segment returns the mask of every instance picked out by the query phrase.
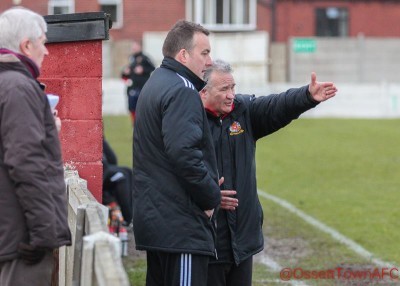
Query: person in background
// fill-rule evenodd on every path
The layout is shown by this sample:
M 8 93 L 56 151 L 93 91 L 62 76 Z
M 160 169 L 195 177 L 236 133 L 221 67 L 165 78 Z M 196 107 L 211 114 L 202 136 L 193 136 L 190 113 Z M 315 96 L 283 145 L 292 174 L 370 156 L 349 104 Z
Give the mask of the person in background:
M 68 226 L 67 211 L 67 198 L 60 144 L 55 122 L 47 97 L 43 90 L 43 86 L 37 80 L 44 57 L 49 54 L 45 46 L 47 26 L 42 16 L 24 8 L 13 8 L 0 13 L 0 286 L 22 285 L 50 285 L 54 264 L 53 251 L 62 246 L 71 244 L 71 234 Z
M 217 215 L 217 247 L 218 259 L 210 259 L 208 274 L 208 286 L 252 286 L 252 273 L 253 255 L 261 251 L 264 243 L 262 230 L 263 216 L 262 208 L 257 194 L 255 152 L 257 140 L 275 132 L 289 124 L 292 120 L 296 119 L 304 112 L 317 106 L 319 103 L 335 96 L 337 90 L 334 84 L 330 82 L 317 82 L 315 73 L 311 73 L 311 83 L 299 88 L 293 88 L 283 93 L 257 97 L 250 95 L 235 94 L 235 82 L 230 64 L 217 59 L 205 72 L 204 79 L 207 83 L 200 93 L 207 114 L 217 158 L 219 175 L 225 178 L 221 187 L 222 200 L 221 207 Z
M 137 108 L 133 142 L 133 187 L 134 191 L 133 228 L 137 249 L 147 251 L 147 268 L 146 285 L 183 285 L 202 286 L 207 284 L 208 259 L 215 254 L 215 228 L 213 216 L 214 209 L 220 204 L 221 196 L 215 154 L 207 118 L 199 94 L 205 83 L 202 78 L 207 67 L 211 65 L 209 32 L 200 25 L 180 19 L 167 34 L 162 50 L 164 58 L 160 67 L 156 69 L 143 88 Z
M 127 86 L 128 106 L 132 121 L 134 124 L 136 108 L 137 103 L 141 90 L 153 71 L 154 71 L 155 67 L 150 58 L 143 53 L 141 43 L 135 40 L 134 40 L 132 44 L 132 53 L 129 59 L 129 63 L 123 70 L 121 76 L 123 80 L 125 80 Z
M 123 226 L 130 226 L 132 219 L 132 171 L 130 168 L 123 166 L 119 166 L 116 154 L 108 142 L 103 135 L 103 154 L 102 158 L 103 168 L 103 186 L 102 201 L 104 205 L 108 206 L 112 215 L 109 217 L 114 217 L 118 218 L 118 215 L 113 215 L 113 213 L 117 214 L 118 210 L 122 216 L 120 219 Z

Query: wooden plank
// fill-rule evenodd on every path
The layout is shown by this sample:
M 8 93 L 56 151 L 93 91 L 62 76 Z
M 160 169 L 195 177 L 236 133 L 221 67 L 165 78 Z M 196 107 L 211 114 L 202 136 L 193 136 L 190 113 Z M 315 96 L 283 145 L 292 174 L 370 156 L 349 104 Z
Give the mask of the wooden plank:
M 98 203 L 87 188 L 87 182 L 79 177 L 76 171 L 72 172 L 68 171 L 66 175 L 67 193 L 69 194 L 68 219 L 72 234 L 73 247 L 63 247 L 60 252 L 60 270 L 59 275 L 60 285 L 84 286 L 103 285 L 129 286 L 129 280 L 122 263 L 121 256 L 121 240 L 108 232 L 107 222 L 108 216 L 108 208 Z
M 59 286 L 66 286 L 66 251 L 65 253 L 66 247 L 64 246 L 59 248 L 59 274 L 58 276 L 59 278 Z
M 117 253 L 113 244 L 113 241 L 120 243 L 119 239 L 109 234 L 107 234 L 106 240 L 100 240 L 95 243 L 95 257 L 94 268 L 96 279 L 97 285 L 102 286 L 106 286 L 110 285 L 117 286 L 126 286 L 130 285 L 129 280 L 125 271 L 124 270 L 119 253 Z
M 89 236 L 83 238 L 82 258 L 81 269 L 81 273 L 80 286 L 93 286 L 92 282 L 94 273 L 94 243 L 93 239 Z
M 95 205 L 97 204 L 89 204 L 86 209 L 85 222 L 85 233 L 89 235 L 101 231 L 108 232 L 108 229 L 106 223 L 104 223 L 103 215 L 101 210 Z
M 81 273 L 82 250 L 83 246 L 84 226 L 85 222 L 85 218 L 86 206 L 82 205 L 78 207 L 78 210 L 76 218 L 75 239 L 74 247 L 72 277 L 72 285 L 75 286 L 79 286 Z

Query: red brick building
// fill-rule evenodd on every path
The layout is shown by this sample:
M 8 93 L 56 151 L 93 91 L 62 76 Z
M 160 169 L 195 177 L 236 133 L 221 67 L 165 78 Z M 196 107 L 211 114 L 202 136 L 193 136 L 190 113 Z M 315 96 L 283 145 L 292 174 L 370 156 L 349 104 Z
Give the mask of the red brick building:
M 277 0 L 274 11 L 270 15 L 275 14 L 274 21 L 275 31 L 270 32 L 275 34 L 275 40 L 281 42 L 287 41 L 288 37 L 293 36 L 301 37 L 314 36 L 353 37 L 362 34 L 367 37 L 400 37 L 400 1 L 396 0 L 369 0 L 338 1 L 310 0 L 306 1 L 294 0 Z
M 115 22 L 110 32 L 111 39 L 116 41 L 134 38 L 141 38 L 144 31 L 166 31 L 179 19 L 183 18 L 202 23 L 213 31 L 233 32 L 238 31 L 252 31 L 256 30 L 267 31 L 270 35 L 271 41 L 284 42 L 291 36 L 317 36 L 354 37 L 361 33 L 368 37 L 400 37 L 400 0 L 355 0 L 351 1 L 307 0 L 234 0 L 227 1 L 219 0 L 87 0 L 80 1 L 72 0 L 1 0 L 0 5 L 0 11 L 15 5 L 22 5 L 44 15 L 56 13 L 71 13 L 105 11 L 110 13 Z
M 288 75 L 290 71 L 290 37 L 324 37 L 347 39 L 355 38 L 359 36 L 374 38 L 400 38 L 400 0 L 255 0 L 79 0 L 0 0 L 0 11 L 15 5 L 21 5 L 31 9 L 43 15 L 103 11 L 109 13 L 114 21 L 110 34 L 110 40 L 105 42 L 103 46 L 103 75 L 107 78 L 118 78 L 121 68 L 126 64 L 130 49 L 130 42 L 133 38 L 141 40 L 145 32 L 159 32 L 166 31 L 179 19 L 186 19 L 196 22 L 201 23 L 210 30 L 221 35 L 239 33 L 243 39 L 258 37 L 257 32 L 265 32 L 266 38 L 265 56 L 261 61 L 266 72 L 267 81 L 273 82 L 291 79 Z M 255 52 L 251 50 L 238 50 L 245 55 Z M 151 56 L 162 49 L 158 46 L 154 47 Z M 231 45 L 240 45 L 240 43 L 231 43 Z M 144 50 L 149 53 L 148 46 Z M 163 42 L 159 41 L 157 45 Z

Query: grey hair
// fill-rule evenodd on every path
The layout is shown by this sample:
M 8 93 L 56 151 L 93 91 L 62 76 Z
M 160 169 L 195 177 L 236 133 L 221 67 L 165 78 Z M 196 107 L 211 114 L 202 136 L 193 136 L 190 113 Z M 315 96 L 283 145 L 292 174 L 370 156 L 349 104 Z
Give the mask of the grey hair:
M 211 74 L 215 72 L 226 73 L 233 73 L 233 70 L 230 64 L 222 60 L 218 59 L 214 61 L 213 61 L 211 66 L 208 67 L 204 73 L 203 79 L 206 83 L 207 81 L 207 86 L 210 86 L 209 81 Z
M 18 7 L 9 9 L 0 14 L 0 48 L 5 48 L 11 50 L 15 52 L 20 52 L 20 44 L 24 39 L 28 39 L 32 41 L 36 41 L 38 39 L 47 32 L 47 24 L 42 16 L 30 10 L 26 9 L 22 7 Z

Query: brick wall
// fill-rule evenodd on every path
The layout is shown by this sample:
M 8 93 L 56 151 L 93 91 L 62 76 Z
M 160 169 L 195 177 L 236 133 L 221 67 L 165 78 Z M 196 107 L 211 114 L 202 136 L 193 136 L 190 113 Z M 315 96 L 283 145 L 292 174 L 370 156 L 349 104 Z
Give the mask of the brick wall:
M 314 12 L 315 8 L 328 7 L 347 7 L 349 11 L 349 36 L 355 36 L 360 33 L 373 37 L 400 37 L 400 26 L 398 22 L 400 15 L 400 1 L 386 0 L 365 1 L 361 0 L 348 1 L 306 0 L 302 1 L 296 0 L 276 0 L 276 41 L 285 43 L 289 37 L 315 36 L 315 17 Z M 124 0 L 123 9 L 123 25 L 121 29 L 114 28 L 110 30 L 111 40 L 129 40 L 133 38 L 141 39 L 143 32 L 150 31 L 154 32 L 161 31 L 166 31 L 179 19 L 186 18 L 186 0 Z M 269 6 L 271 0 L 257 0 L 257 30 L 271 32 L 271 12 Z M 48 14 L 48 0 L 19 0 L 21 5 L 44 15 Z M 99 11 L 98 0 L 87 0 L 83 1 L 75 1 L 75 13 Z M 13 6 L 13 0 L 0 0 L 0 11 L 4 10 Z
M 42 15 L 47 15 L 48 13 L 48 0 L 20 0 L 21 3 L 18 5 L 20 5 L 31 10 L 36 12 Z M 0 0 L 0 12 L 1 12 L 14 6 L 13 1 L 14 0 Z
M 87 12 L 96 12 L 100 10 L 100 5 L 98 4 L 98 0 L 93 1 L 86 1 L 88 0 L 82 1 L 77 1 L 75 0 L 75 9 L 76 13 Z
M 44 59 L 40 80 L 47 85 L 46 92 L 60 95 L 60 101 L 57 107 L 62 123 L 62 129 L 60 135 L 62 150 L 63 161 L 72 165 L 77 169 L 81 178 L 87 180 L 89 189 L 97 200 L 101 203 L 102 185 L 102 93 L 102 41 L 82 41 L 84 42 L 52 43 L 47 45 L 50 55 Z
M 285 42 L 291 37 L 306 37 L 315 36 L 315 9 L 327 7 L 347 7 L 349 14 L 349 36 L 354 37 L 361 33 L 370 37 L 400 37 L 400 27 L 399 23 L 400 15 L 400 6 L 398 1 L 321 1 L 307 1 L 283 0 L 278 2 L 276 13 L 277 20 L 276 25 L 278 42 Z
M 400 25 L 399 21 L 400 17 L 400 3 L 397 1 L 389 1 L 384 3 L 377 3 L 365 2 L 355 3 L 349 8 L 350 20 L 350 36 L 357 36 L 357 34 L 362 33 L 368 37 L 400 37 Z
M 113 40 L 128 39 L 136 38 L 137 39 L 142 39 L 142 35 L 144 31 L 164 31 L 169 29 L 177 20 L 185 18 L 185 12 L 186 0 L 171 0 L 167 1 L 163 0 L 134 0 L 136 1 L 129 0 L 124 3 L 123 29 L 111 29 L 110 34 Z

